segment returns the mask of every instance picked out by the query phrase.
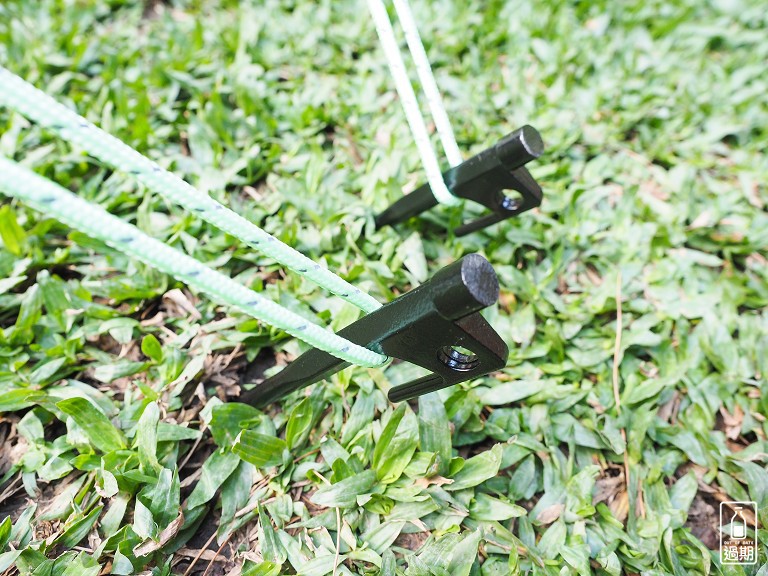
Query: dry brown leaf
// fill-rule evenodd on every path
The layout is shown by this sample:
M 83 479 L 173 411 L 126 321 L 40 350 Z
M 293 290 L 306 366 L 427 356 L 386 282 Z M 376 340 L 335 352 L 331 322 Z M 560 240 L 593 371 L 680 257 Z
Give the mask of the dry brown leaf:
M 603 282 L 603 278 L 599 274 L 597 270 L 591 265 L 587 265 L 585 268 L 585 273 L 588 278 L 592 284 L 596 286 L 600 286 Z
M 440 476 L 434 476 L 429 478 L 421 477 L 415 480 L 414 484 L 419 487 L 426 488 L 431 485 L 441 486 L 454 483 L 454 479 L 450 479 Z
M 181 289 L 173 289 L 163 294 L 163 302 L 167 311 L 169 316 L 174 317 L 184 317 L 188 315 L 196 320 L 200 320 L 202 316 L 188 296 Z
M 542 510 L 538 515 L 536 519 L 540 524 L 546 525 L 551 523 L 558 519 L 562 513 L 564 509 L 564 505 L 559 503 L 558 504 L 554 504 Z
M 691 230 L 697 229 L 699 228 L 712 226 L 714 222 L 713 215 L 711 210 L 707 209 L 698 215 L 691 223 L 688 228 Z
M 615 518 L 624 523 L 628 515 L 629 509 L 629 501 L 627 491 L 622 490 L 608 505 Z
M 674 423 L 679 409 L 680 401 L 679 394 L 675 392 L 670 400 L 660 407 L 657 413 L 658 418 L 669 423 Z
M 720 412 L 723 418 L 726 438 L 732 440 L 736 440 L 740 435 L 744 417 L 744 413 L 740 406 L 736 403 L 733 414 L 729 413 L 724 407 L 720 407 Z
M 608 476 L 600 478 L 595 482 L 595 487 L 593 499 L 593 504 L 596 504 L 600 502 L 611 502 L 622 489 L 624 485 L 624 478 L 623 474 L 615 476 Z
M 202 551 L 199 549 L 181 548 L 174 554 L 181 556 L 192 558 L 199 558 L 199 560 L 210 561 L 214 560 L 217 556 L 216 550 L 207 549 Z

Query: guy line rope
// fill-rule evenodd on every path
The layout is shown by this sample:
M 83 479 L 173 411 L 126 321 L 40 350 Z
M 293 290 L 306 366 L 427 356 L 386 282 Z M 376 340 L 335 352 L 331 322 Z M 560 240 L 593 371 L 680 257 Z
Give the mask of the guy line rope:
M 229 304 L 306 342 L 337 357 L 358 365 L 371 367 L 384 365 L 389 358 L 349 341 L 311 322 L 188 256 L 150 237 L 131 225 L 7 159 L 0 157 L 0 188 L 7 193 L 119 250 L 163 271 L 224 303 Z M 95 157 L 119 170 L 132 174 L 148 188 L 185 207 L 204 219 L 312 281 L 369 312 L 379 308 L 382 304 L 258 227 L 137 152 L 118 139 L 108 134 L 4 68 L 0 67 L 0 103 L 49 128 Z
M 389 358 L 353 343 L 277 304 L 189 256 L 151 237 L 99 207 L 89 203 L 60 186 L 0 155 L 0 190 L 118 250 L 183 281 L 188 285 L 337 357 L 354 364 L 370 367 L 383 366 Z M 375 299 L 198 190 L 17 76 L 0 66 L 0 103 L 45 127 L 109 165 L 132 175 L 149 189 L 188 209 L 210 223 L 368 313 L 382 307 Z M 446 187 L 433 149 L 388 16 L 382 0 L 367 1 L 431 189 L 439 202 L 453 206 L 459 202 Z M 450 166 L 460 164 L 462 159 L 407 0 L 393 0 L 432 115 Z

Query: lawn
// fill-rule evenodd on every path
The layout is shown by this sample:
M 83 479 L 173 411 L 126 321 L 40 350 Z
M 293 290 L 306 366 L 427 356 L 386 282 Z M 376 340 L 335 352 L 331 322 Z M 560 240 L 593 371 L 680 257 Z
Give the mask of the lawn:
M 541 208 L 459 239 L 449 231 L 477 209 L 440 207 L 408 223 L 375 231 L 372 217 L 425 179 L 367 9 L 363 0 L 6 0 L 0 4 L 0 64 L 379 300 L 389 302 L 465 254 L 479 251 L 493 264 L 502 286 L 499 303 L 484 314 L 512 350 L 503 371 L 399 405 L 388 403 L 385 390 L 414 374 L 407 363 L 381 369 L 351 368 L 260 410 L 236 401 L 245 369 L 258 376 L 294 359 L 307 346 L 14 200 L 0 198 L 0 573 L 69 576 L 106 574 L 261 575 L 293 574 L 474 575 L 768 574 L 768 529 L 758 529 L 760 556 L 755 565 L 720 565 L 720 504 L 729 501 L 755 501 L 759 527 L 768 526 L 768 156 L 768 11 L 760 0 L 472 2 L 413 0 L 413 8 L 465 158 L 528 122 L 541 132 L 548 151 L 529 167 L 545 191 Z M 359 317 L 359 311 L 95 159 L 17 114 L 0 107 L 0 152 L 313 321 L 338 330 Z M 249 436 L 268 447 L 262 459 L 236 448 Z

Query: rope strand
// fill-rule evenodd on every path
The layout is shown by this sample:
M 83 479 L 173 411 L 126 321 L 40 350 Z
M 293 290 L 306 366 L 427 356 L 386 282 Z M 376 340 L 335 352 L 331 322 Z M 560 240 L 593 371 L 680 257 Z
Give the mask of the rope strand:
M 272 325 L 314 346 L 350 363 L 368 367 L 380 366 L 389 361 L 387 357 L 351 342 L 307 320 L 191 257 L 147 235 L 134 226 L 109 213 L 105 210 L 82 199 L 55 183 L 0 155 L 0 188 L 10 196 L 20 199 L 34 208 L 59 220 L 118 250 L 184 282 L 189 286 L 207 294 L 220 302 L 234 307 L 257 319 Z
M 305 256 L 205 194 L 201 193 L 181 178 L 165 170 L 118 139 L 107 133 L 6 69 L 0 66 L 0 102 L 41 125 L 53 130 L 64 139 L 81 147 L 92 156 L 124 172 L 131 174 L 151 190 L 182 206 L 248 245 L 272 258 L 298 274 L 337 295 L 368 313 L 380 308 L 381 304 L 372 297 Z
M 427 55 L 425 50 L 408 0 L 393 0 L 400 24 L 402 28 L 426 99 L 447 159 L 450 166 L 454 167 L 462 163 L 463 159 L 460 151 L 437 84 Z
M 367 0 L 370 11 L 383 49 L 415 143 L 433 195 L 439 203 L 447 205 L 458 205 L 461 201 L 451 194 L 444 182 L 437 158 L 431 144 L 424 119 L 420 111 L 417 99 L 407 74 L 400 50 L 396 40 L 390 20 L 382 0 Z

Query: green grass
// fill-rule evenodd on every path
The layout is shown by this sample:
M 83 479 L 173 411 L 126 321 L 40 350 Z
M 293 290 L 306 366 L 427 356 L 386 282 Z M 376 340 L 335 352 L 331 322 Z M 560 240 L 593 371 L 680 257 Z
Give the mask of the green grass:
M 12 0 L 0 3 L 0 63 L 287 242 L 386 302 L 467 252 L 481 252 L 493 263 L 502 284 L 501 303 L 486 316 L 512 348 L 508 367 L 501 372 L 400 406 L 389 405 L 382 390 L 410 377 L 404 364 L 381 370 L 350 369 L 261 411 L 235 402 L 244 365 L 261 352 L 284 363 L 305 348 L 284 335 L 186 291 L 185 287 L 13 201 L 0 209 L 0 519 L 0 572 L 44 575 L 151 574 L 242 574 L 331 574 L 339 553 L 338 574 L 428 575 L 585 574 L 766 574 L 767 530 L 758 531 L 763 548 L 757 567 L 720 567 L 717 534 L 719 500 L 756 500 L 762 527 L 768 523 L 768 259 L 768 202 L 767 13 L 762 2 L 633 1 L 623 2 L 412 2 L 464 154 L 479 151 L 524 122 L 539 128 L 548 152 L 532 169 L 546 191 L 541 209 L 459 240 L 443 232 L 462 218 L 459 210 L 436 209 L 416 222 L 375 232 L 371 216 L 424 179 L 364 2 L 118 1 Z M 0 151 L 279 302 L 337 329 L 355 319 L 356 311 L 186 213 L 7 110 L 0 109 Z

